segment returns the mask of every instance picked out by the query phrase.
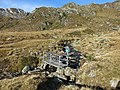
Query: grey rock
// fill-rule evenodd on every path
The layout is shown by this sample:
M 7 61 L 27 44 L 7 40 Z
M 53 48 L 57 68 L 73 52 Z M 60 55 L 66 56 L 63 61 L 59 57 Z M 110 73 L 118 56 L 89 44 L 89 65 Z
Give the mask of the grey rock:
M 13 54 L 13 51 L 9 51 L 7 55 L 8 55 L 8 56 Z
M 116 89 L 116 88 L 120 82 L 120 79 L 112 79 L 114 80 L 110 80 L 110 84 L 111 88 Z
M 95 77 L 96 76 L 96 72 L 93 70 L 92 69 L 88 75 L 88 77 Z
M 40 69 L 34 69 L 36 70 L 28 71 L 28 74 L 36 73 L 40 72 Z
M 115 26 L 117 27 L 112 27 L 112 30 L 116 30 L 116 31 L 120 29 L 120 26 Z
M 17 8 L 5 8 L 7 9 L 0 8 L 0 14 L 6 16 L 8 16 L 14 18 L 21 18 L 28 15 L 28 13 L 21 9 Z
M 30 69 L 30 67 L 29 66 L 25 66 L 22 70 L 22 74 L 26 74 Z

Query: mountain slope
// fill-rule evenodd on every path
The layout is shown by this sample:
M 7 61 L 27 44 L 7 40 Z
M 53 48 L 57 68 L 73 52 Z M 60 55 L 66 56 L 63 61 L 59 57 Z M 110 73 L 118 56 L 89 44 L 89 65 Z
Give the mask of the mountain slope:
M 20 18 L 25 17 L 28 13 L 21 9 L 13 8 L 5 8 L 7 9 L 0 8 L 0 13 L 1 15 L 10 17 L 15 18 Z
M 84 26 L 91 28 L 91 29 L 97 29 L 96 27 L 100 25 L 99 31 L 104 31 L 101 29 L 112 28 L 117 28 L 120 22 L 119 20 L 120 16 L 119 6 L 120 2 L 118 0 L 117 2 L 102 4 L 93 4 L 82 6 L 79 5 L 74 3 L 69 3 L 60 8 L 44 7 L 37 8 L 30 14 L 28 14 L 22 10 L 13 8 L 4 10 L 5 9 L 1 9 L 1 10 L 6 17 L 6 14 L 7 13 L 9 12 L 9 15 L 7 15 L 8 16 L 14 15 L 12 16 L 13 20 L 16 15 L 21 19 L 19 19 L 17 21 L 18 23 L 10 26 L 14 28 L 15 29 L 10 28 L 5 25 L 3 25 L 7 28 L 0 28 L 0 30 L 15 31 L 30 31 L 47 30 L 51 29 L 66 28 L 74 28 Z M 16 23 L 16 21 L 9 20 L 13 23 Z M 6 20 L 7 21 L 2 21 L 5 23 L 10 22 L 8 21 Z M 22 18 L 19 17 L 25 16 L 27 17 Z M 7 11 L 6 13 L 3 12 Z M 96 31 L 98 30 L 94 30 Z
M 91 89 L 94 88 L 106 88 L 105 90 L 111 90 L 111 80 L 120 80 L 120 50 L 120 19 L 119 2 L 112 2 L 114 3 L 98 4 L 93 4 L 82 6 L 72 3 L 67 4 L 61 8 L 45 7 L 36 8 L 32 13 L 23 18 L 15 18 L 7 16 L 1 15 L 0 18 L 0 80 L 0 89 L 13 90 L 20 90 L 17 88 L 28 90 L 40 90 L 42 85 L 44 90 L 50 90 L 52 86 L 58 90 L 72 90 L 70 89 L 77 90 L 85 90 L 87 87 L 87 90 L 102 90 L 104 89 Z M 65 41 L 70 42 L 73 47 L 80 52 L 85 56 L 84 60 L 81 63 L 81 67 L 78 69 L 76 81 L 80 84 L 80 87 L 73 85 L 65 85 L 61 84 L 57 86 L 55 80 L 51 81 L 47 80 L 47 79 L 44 75 L 38 74 L 38 76 L 34 75 L 25 75 L 18 77 L 13 78 L 11 74 L 19 73 L 27 63 L 29 63 L 28 59 L 32 62 L 39 58 L 39 67 L 41 64 L 42 59 L 40 57 L 42 57 L 44 52 L 46 52 L 52 49 L 56 53 L 60 52 L 59 47 L 60 43 Z M 6 79 L 10 77 L 13 79 Z M 37 57 L 36 59 L 32 57 Z

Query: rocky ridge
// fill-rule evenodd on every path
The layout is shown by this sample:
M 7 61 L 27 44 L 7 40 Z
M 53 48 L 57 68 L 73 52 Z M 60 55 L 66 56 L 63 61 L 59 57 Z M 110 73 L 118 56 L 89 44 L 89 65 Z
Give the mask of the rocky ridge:
M 10 22 L 10 23 L 15 23 L 16 21 L 15 19 L 14 18 L 20 18 L 20 19 L 17 20 L 17 22 L 17 24 L 13 24 L 12 27 L 13 28 L 14 26 L 14 29 L 8 28 L 6 25 L 3 25 L 0 29 L 1 30 L 17 31 L 21 31 L 25 29 L 27 31 L 34 31 L 45 30 L 63 28 L 72 28 L 81 27 L 83 26 L 88 27 L 92 29 L 96 29 L 97 32 L 98 25 L 101 32 L 104 28 L 105 29 L 109 28 L 109 30 L 113 28 L 114 30 L 118 30 L 119 28 L 120 19 L 119 21 L 120 14 L 120 10 L 119 12 L 120 6 L 119 7 L 120 1 L 114 1 L 116 2 L 101 4 L 94 4 L 84 5 L 83 6 L 72 2 L 67 4 L 62 7 L 58 8 L 48 7 L 43 7 L 37 8 L 34 10 L 29 14 L 20 9 L 11 8 L 9 9 L 2 9 L 1 7 L 0 11 L 2 15 L 9 16 L 13 18 L 13 20 L 8 20 L 7 22 L 6 17 L 3 22 L 5 23 Z M 21 19 L 20 16 L 21 17 L 22 17 L 24 16 L 25 17 Z M 1 22 L 0 24 L 1 26 Z
M 23 10 L 18 8 L 19 9 L 15 8 L 5 8 L 7 9 L 0 8 L 0 15 L 6 16 L 14 18 L 22 18 L 28 15 L 28 13 Z

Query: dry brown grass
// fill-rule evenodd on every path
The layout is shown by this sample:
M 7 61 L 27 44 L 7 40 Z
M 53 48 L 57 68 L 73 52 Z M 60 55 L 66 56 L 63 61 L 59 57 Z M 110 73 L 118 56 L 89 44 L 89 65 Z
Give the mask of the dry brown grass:
M 11 63 L 10 66 L 11 64 L 14 70 L 17 67 L 15 66 L 14 68 L 14 65 L 16 61 L 18 66 L 19 65 L 19 61 L 21 58 L 21 56 L 26 56 L 30 55 L 30 52 L 35 52 L 39 50 L 40 49 L 41 49 L 43 53 L 44 52 L 48 49 L 48 45 L 49 47 L 53 42 L 53 46 L 58 42 L 60 42 L 58 41 L 64 39 L 68 39 L 71 37 L 67 38 L 66 35 L 69 32 L 73 32 L 77 30 L 84 30 L 84 28 L 79 28 L 81 29 L 67 29 L 59 30 L 61 29 L 56 30 L 42 31 L 25 32 L 5 32 L 7 31 L 0 32 L 0 38 L 1 36 L 0 42 L 1 40 L 0 47 L 0 58 L 1 60 L 8 59 L 12 62 Z
M 36 75 L 25 75 L 23 76 L 17 77 L 13 79 L 9 79 L 5 80 L 7 79 L 0 81 L 0 90 L 36 90 L 39 83 L 40 83 L 46 80 L 44 76 Z
M 23 39 L 19 41 L 19 40 L 15 42 L 13 39 L 12 42 L 11 42 L 3 44 L 0 45 L 0 58 L 1 60 L 6 59 L 6 58 L 10 60 L 12 64 L 9 64 L 13 67 L 12 70 L 17 67 L 18 64 L 20 63 L 15 61 L 19 61 L 21 57 L 19 56 L 23 55 L 27 55 L 31 54 L 29 52 L 30 49 L 33 53 L 41 48 L 42 48 L 42 50 L 46 51 L 51 43 L 55 44 L 61 40 L 70 39 L 74 39 L 73 46 L 80 51 L 85 54 L 92 55 L 94 55 L 95 61 L 92 61 L 86 60 L 86 64 L 85 64 L 79 69 L 78 74 L 78 81 L 81 83 L 88 85 L 90 85 L 106 87 L 108 88 L 110 85 L 109 83 L 112 78 L 119 78 L 120 80 L 120 65 L 119 67 L 120 59 L 120 40 L 119 31 L 115 32 L 112 32 L 104 34 L 99 35 L 95 34 L 85 34 L 83 31 L 87 28 L 78 28 L 74 29 L 65 29 L 59 30 L 61 29 L 55 30 L 31 32 L 2 32 L 0 33 L 0 37 L 6 37 L 9 38 L 11 35 L 15 37 L 22 38 L 24 38 Z M 76 35 L 75 35 L 71 37 L 66 35 L 69 33 L 76 32 L 80 32 L 78 31 L 82 32 L 80 36 Z M 15 48 L 17 48 L 19 53 L 19 55 L 13 55 L 15 54 L 8 55 L 9 52 L 14 51 Z M 93 77 L 89 77 L 89 74 L 92 73 L 96 75 Z M 58 38 L 50 37 L 52 36 L 56 36 Z M 5 40 L 2 42 L 6 42 L 6 38 L 5 39 L 3 38 Z M 17 63 L 15 67 L 14 64 L 14 63 Z M 46 37 L 44 36 L 43 35 L 47 34 Z M 78 41 L 75 40 L 79 39 L 78 40 Z M 41 47 L 44 46 L 44 48 Z

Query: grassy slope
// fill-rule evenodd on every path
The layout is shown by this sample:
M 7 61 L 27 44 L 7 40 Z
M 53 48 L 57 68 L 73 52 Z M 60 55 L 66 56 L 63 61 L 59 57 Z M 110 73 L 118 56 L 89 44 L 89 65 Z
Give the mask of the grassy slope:
M 37 87 L 39 83 L 43 83 L 41 82 L 46 81 L 45 77 L 41 75 L 25 75 L 23 76 L 17 77 L 13 79 L 1 80 L 0 85 L 0 90 L 35 90 L 39 87 Z
M 45 47 L 41 50 L 47 51 L 49 44 L 50 46 L 53 41 L 53 46 L 57 42 L 61 40 L 68 39 L 74 39 L 73 46 L 85 54 L 85 53 L 89 55 L 94 55 L 95 61 L 89 61 L 89 57 L 86 61 L 86 65 L 85 63 L 79 70 L 78 75 L 78 82 L 89 85 L 97 85 L 105 87 L 109 87 L 109 83 L 111 79 L 116 78 L 120 78 L 119 65 L 120 61 L 119 63 L 120 55 L 119 57 L 120 49 L 119 51 L 120 44 L 119 40 L 120 36 L 119 37 L 120 32 L 118 31 L 114 32 L 110 32 L 105 34 L 98 35 L 96 34 L 90 35 L 92 34 L 86 34 L 85 32 L 86 28 L 78 28 L 74 29 L 69 29 L 45 31 L 33 32 L 2 32 L 0 33 L 0 37 L 2 37 L 1 41 L 4 43 L 0 45 L 0 60 L 8 59 L 10 61 L 9 65 L 12 66 L 12 70 L 15 70 L 16 68 L 20 69 L 18 68 L 19 62 L 20 57 L 21 59 L 21 55 L 27 55 L 31 54 L 29 53 L 30 49 L 32 52 L 38 51 L 43 46 Z M 93 75 L 95 72 L 95 77 L 89 77 L 89 75 L 93 70 Z M 17 52 L 20 54 L 14 54 L 16 51 L 13 50 L 17 48 Z M 14 53 L 9 55 L 7 54 L 11 52 L 13 52 Z M 79 32 L 81 34 L 76 34 L 75 32 Z M 56 36 L 58 38 L 53 38 Z M 17 39 L 14 39 L 12 38 L 16 38 Z M 80 39 L 77 41 L 75 40 Z M 10 38 L 11 38 L 11 39 L 7 39 Z M 47 32 L 47 36 L 46 34 Z M 16 62 L 16 66 L 15 64 Z
M 67 26 L 63 29 L 47 30 L 41 31 L 37 31 L 35 30 L 40 30 L 39 25 L 40 22 L 41 24 L 41 17 L 37 18 L 32 21 L 24 20 L 23 19 L 18 22 L 18 20 L 12 20 L 12 21 L 8 18 L 4 19 L 0 18 L 4 22 L 4 20 L 8 22 L 8 23 L 1 23 L 1 25 L 7 25 L 7 27 L 1 27 L 6 30 L 5 31 L 1 31 L 0 34 L 0 69 L 5 68 L 6 71 L 15 71 L 20 70 L 19 65 L 22 56 L 26 56 L 30 55 L 30 52 L 34 52 L 39 51 L 40 48 L 44 53 L 48 48 L 49 46 L 54 45 L 61 40 L 69 39 L 73 39 L 73 46 L 83 53 L 87 55 L 88 55 L 88 57 L 85 64 L 79 69 L 77 77 L 79 82 L 83 84 L 90 85 L 96 85 L 109 88 L 110 84 L 110 80 L 114 78 L 119 78 L 120 80 L 120 65 L 119 67 L 120 59 L 120 47 L 120 31 L 112 31 L 112 26 L 118 26 L 120 23 L 119 16 L 120 12 L 119 12 L 114 9 L 106 9 L 100 10 L 102 9 L 98 10 L 96 16 L 94 17 L 85 17 L 70 15 L 66 18 L 71 24 Z M 61 27 L 60 23 L 56 23 L 50 28 L 61 28 Z M 70 28 L 72 27 L 76 27 L 78 28 L 70 29 L 64 29 L 66 28 Z M 93 77 L 89 77 L 90 74 L 96 75 Z M 95 57 L 96 60 L 92 61 Z M 77 24 L 79 26 L 76 26 L 76 22 Z M 4 81 L 2 82 L 6 82 L 8 81 Z M 106 23 L 108 22 L 109 24 Z M 16 31 L 18 30 L 19 32 Z M 5 61 L 7 60 L 8 62 Z

